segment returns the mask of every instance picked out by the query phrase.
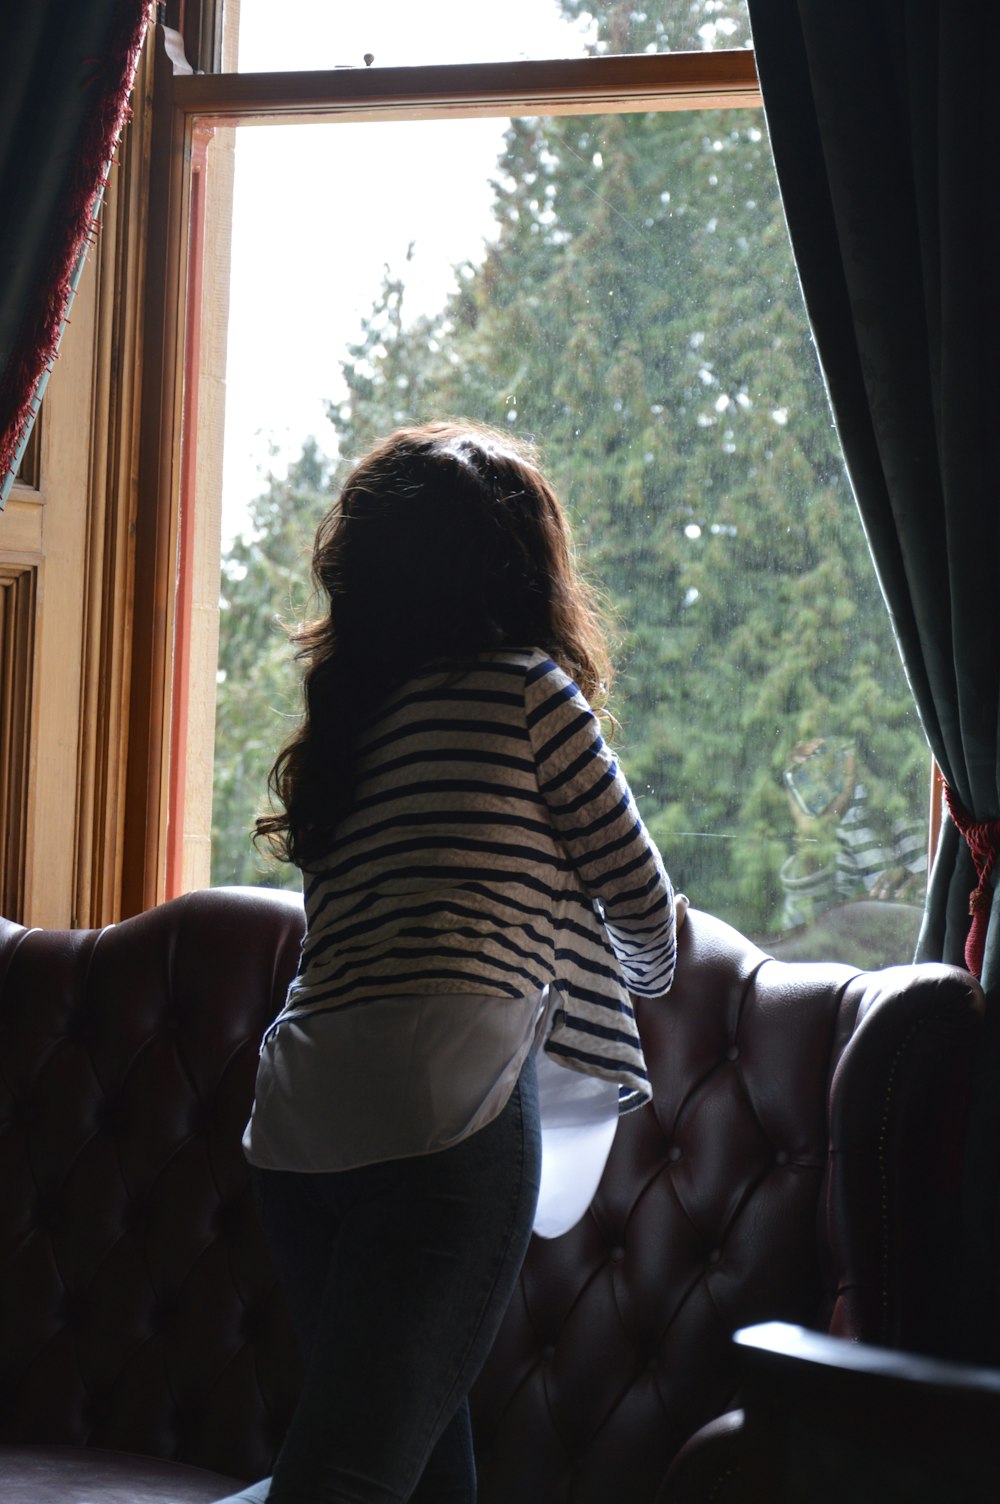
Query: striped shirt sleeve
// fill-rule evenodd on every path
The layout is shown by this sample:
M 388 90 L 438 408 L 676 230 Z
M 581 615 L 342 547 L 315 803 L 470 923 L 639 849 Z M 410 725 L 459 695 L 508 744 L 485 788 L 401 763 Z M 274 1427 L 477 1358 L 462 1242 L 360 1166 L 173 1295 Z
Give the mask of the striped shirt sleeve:
M 601 734 L 598 719 L 577 686 L 555 663 L 545 658 L 531 668 L 526 679 L 526 714 L 540 788 L 559 840 L 602 919 L 629 990 L 641 995 L 657 996 L 667 991 L 672 980 L 675 960 L 675 920 L 672 887 L 659 854 L 642 821 L 626 781 Z

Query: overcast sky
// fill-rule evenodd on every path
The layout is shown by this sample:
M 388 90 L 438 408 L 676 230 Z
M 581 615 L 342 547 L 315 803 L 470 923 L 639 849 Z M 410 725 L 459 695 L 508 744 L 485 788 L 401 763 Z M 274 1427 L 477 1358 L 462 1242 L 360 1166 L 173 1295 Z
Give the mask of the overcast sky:
M 227 538 L 238 530 L 244 507 L 261 490 L 261 468 L 282 469 L 310 432 L 332 453 L 335 439 L 325 419 L 323 401 L 341 392 L 339 362 L 379 293 L 384 266 L 406 274 L 408 317 L 442 306 L 452 282 L 454 263 L 479 258 L 492 227 L 490 179 L 502 144 L 503 120 L 450 121 L 249 127 L 238 132 L 227 385 L 224 528 Z M 362 65 L 365 52 L 373 53 L 376 65 L 502 60 L 514 57 L 582 55 L 587 36 L 561 19 L 556 0 L 511 0 L 488 8 L 471 0 L 435 0 L 433 22 L 426 7 L 407 0 L 348 5 L 342 0 L 241 0 L 240 65 L 242 71 Z M 406 265 L 407 246 L 413 241 L 413 259 Z

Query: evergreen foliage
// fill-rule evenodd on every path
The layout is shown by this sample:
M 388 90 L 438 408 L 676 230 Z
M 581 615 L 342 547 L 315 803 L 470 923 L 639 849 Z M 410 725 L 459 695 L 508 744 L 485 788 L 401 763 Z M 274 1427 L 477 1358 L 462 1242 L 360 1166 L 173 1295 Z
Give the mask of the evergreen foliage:
M 460 266 L 448 305 L 432 316 L 404 318 L 405 274 L 387 271 L 372 313 L 343 366 L 348 395 L 330 409 L 345 467 L 398 424 L 442 416 L 475 417 L 537 438 L 545 468 L 574 516 L 580 561 L 607 592 L 622 628 L 614 708 L 621 722 L 619 756 L 677 883 L 698 903 L 761 937 L 781 921 L 779 870 L 796 839 L 781 776 L 796 742 L 822 734 L 854 739 L 871 804 L 889 825 L 924 815 L 928 760 L 839 453 L 794 273 L 760 112 L 711 111 L 514 120 L 494 177 L 496 233 L 481 262 Z M 256 882 L 245 833 L 281 732 L 264 705 L 288 712 L 291 672 L 270 623 L 284 609 L 297 557 L 337 479 L 310 440 L 286 481 L 273 482 L 225 563 L 219 725 L 217 869 Z M 596 48 L 700 47 L 700 26 L 729 27 L 728 46 L 746 41 L 742 7 L 711 0 L 681 0 L 656 18 L 624 4 L 604 6 Z M 562 0 L 569 15 L 596 6 Z
M 309 556 L 314 528 L 329 504 L 330 464 L 310 437 L 283 479 L 271 477 L 267 489 L 250 506 L 247 530 L 235 539 L 223 558 L 220 599 L 220 641 L 217 689 L 212 845 L 212 883 L 298 887 L 301 879 L 295 869 L 268 861 L 257 854 L 250 841 L 251 821 L 264 802 L 268 772 L 291 719 L 301 706 L 285 627 L 303 619 L 308 607 Z

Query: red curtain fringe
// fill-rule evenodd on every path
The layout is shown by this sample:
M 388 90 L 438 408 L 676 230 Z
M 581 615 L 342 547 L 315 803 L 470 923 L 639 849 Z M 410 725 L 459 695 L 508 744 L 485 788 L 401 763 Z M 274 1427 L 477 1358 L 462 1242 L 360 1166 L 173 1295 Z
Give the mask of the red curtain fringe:
M 0 375 L 0 412 L 8 415 L 0 443 L 0 478 L 8 474 L 32 420 L 35 394 L 42 375 L 55 362 L 61 331 L 72 298 L 74 274 L 85 242 L 93 242 L 99 229 L 98 205 L 111 160 L 129 111 L 129 100 L 144 37 L 152 9 L 152 0 L 120 0 L 108 50 L 102 58 L 90 60 L 94 66 L 83 86 L 94 90 L 97 96 L 80 141 L 66 191 L 67 209 L 39 283 L 37 304 L 26 314 L 6 367 Z

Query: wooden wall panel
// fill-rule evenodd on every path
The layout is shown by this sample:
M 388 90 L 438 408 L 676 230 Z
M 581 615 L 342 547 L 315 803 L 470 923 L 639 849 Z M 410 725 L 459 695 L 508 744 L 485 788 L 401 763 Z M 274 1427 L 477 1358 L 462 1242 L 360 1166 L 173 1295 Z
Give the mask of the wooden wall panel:
M 31 715 L 34 674 L 34 654 L 37 571 L 35 565 L 0 561 L 0 914 L 22 923 L 25 913 L 25 881 L 28 819 L 28 781 L 30 761 Z

